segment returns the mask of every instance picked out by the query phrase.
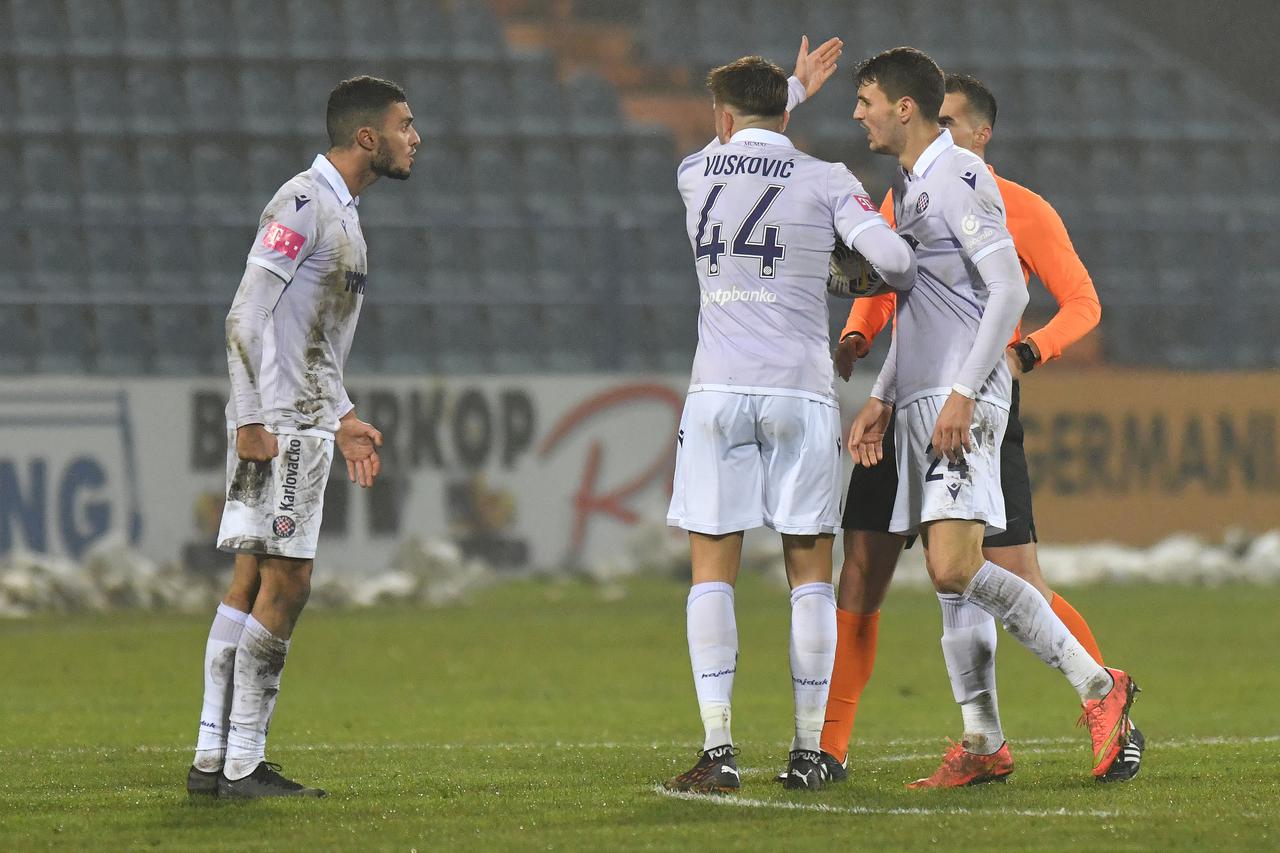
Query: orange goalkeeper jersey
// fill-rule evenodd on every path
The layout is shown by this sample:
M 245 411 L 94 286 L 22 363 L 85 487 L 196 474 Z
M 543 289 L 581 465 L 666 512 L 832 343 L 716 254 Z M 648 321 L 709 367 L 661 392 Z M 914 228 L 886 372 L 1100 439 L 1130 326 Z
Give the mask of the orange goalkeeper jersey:
M 1031 190 L 999 176 L 988 165 L 1006 205 L 1006 219 L 1026 280 L 1034 273 L 1044 284 L 1059 306 L 1058 311 L 1044 327 L 1026 337 L 1034 341 L 1043 362 L 1059 357 L 1065 348 L 1082 338 L 1099 323 L 1101 307 L 1091 278 L 1075 251 L 1061 218 L 1047 201 Z M 895 310 L 895 294 L 891 291 L 872 297 L 855 299 L 840 338 L 858 331 L 870 342 L 887 325 Z M 880 210 L 891 226 L 895 225 L 891 195 L 886 195 Z M 1011 343 L 1021 339 L 1020 324 Z

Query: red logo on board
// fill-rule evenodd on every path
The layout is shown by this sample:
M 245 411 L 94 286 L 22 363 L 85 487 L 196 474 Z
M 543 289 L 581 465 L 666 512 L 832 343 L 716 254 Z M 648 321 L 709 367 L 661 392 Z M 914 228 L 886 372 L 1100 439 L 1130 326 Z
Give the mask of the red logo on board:
M 306 239 L 304 236 L 276 222 L 272 222 L 267 226 L 262 243 L 264 247 L 281 253 L 295 261 Z
M 878 210 L 870 198 L 871 197 L 860 195 L 854 195 L 855 200 L 864 211 L 875 212 Z

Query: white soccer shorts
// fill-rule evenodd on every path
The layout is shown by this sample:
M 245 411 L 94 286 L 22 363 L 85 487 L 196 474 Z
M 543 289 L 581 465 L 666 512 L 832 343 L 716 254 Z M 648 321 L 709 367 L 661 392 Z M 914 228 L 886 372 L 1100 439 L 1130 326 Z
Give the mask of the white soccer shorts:
M 276 458 L 265 463 L 239 461 L 235 447 L 235 430 L 233 426 L 228 432 L 227 481 L 226 500 L 218 536 L 218 548 L 223 551 L 306 559 L 314 559 L 321 524 L 324 492 L 333 456 L 334 442 L 332 437 L 283 433 L 277 435 L 279 452 Z
M 1005 529 L 1006 515 L 1000 477 L 1000 448 L 1008 422 L 1008 410 L 987 402 L 975 402 L 974 423 L 970 430 L 973 446 L 961 463 L 950 463 L 932 450 L 931 440 L 938 416 L 947 397 L 938 395 L 920 398 L 897 410 L 895 436 L 898 471 L 898 488 L 889 530 L 895 534 L 916 535 L 922 523 L 947 519 L 979 520 L 986 523 L 986 536 L 1000 533 Z
M 842 467 L 839 414 L 837 405 L 800 397 L 742 394 L 717 391 L 697 391 L 687 395 L 679 430 L 673 493 L 667 519 L 668 525 L 695 532 L 716 535 L 767 526 L 783 534 L 806 535 L 835 532 L 839 528 Z

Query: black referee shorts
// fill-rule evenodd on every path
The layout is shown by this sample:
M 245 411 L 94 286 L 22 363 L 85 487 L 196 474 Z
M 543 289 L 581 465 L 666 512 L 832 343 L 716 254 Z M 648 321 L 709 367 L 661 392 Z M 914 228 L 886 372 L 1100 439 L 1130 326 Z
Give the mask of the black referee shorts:
M 984 538 L 984 547 L 1001 547 L 1022 545 L 1037 541 L 1033 513 L 1029 472 L 1024 445 L 1024 431 L 1019 417 L 1020 401 L 1020 384 L 1014 380 L 1009 421 L 1001 448 L 1001 479 L 1007 519 L 1005 532 Z M 871 467 L 855 466 L 851 476 L 842 519 L 842 529 L 888 532 L 897 491 L 898 481 L 894 434 L 895 413 L 890 422 L 883 446 L 883 459 L 878 465 Z

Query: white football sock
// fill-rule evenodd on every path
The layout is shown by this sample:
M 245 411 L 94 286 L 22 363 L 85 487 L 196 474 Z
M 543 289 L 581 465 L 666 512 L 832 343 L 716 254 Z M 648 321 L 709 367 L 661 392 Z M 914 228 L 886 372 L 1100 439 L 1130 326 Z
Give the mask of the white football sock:
M 224 772 L 227 779 L 234 780 L 247 776 L 264 760 L 267 730 L 274 707 L 290 642 L 274 636 L 250 615 L 244 627 L 236 653 L 234 671 L 234 689 L 231 705 Z
M 234 664 L 237 646 L 248 615 L 220 602 L 211 626 L 206 646 L 204 661 L 204 694 L 194 764 L 197 769 L 207 772 L 221 771 L 226 750 L 226 740 L 234 677 Z
M 941 643 L 955 701 L 961 706 L 966 749 L 974 754 L 988 755 L 997 752 L 1005 740 L 999 718 L 995 674 L 995 655 L 997 643 L 996 625 L 991 615 L 976 605 L 966 602 L 960 595 L 937 593 L 942 610 L 943 632 Z
M 1113 682 L 1109 673 L 1093 659 L 1052 610 L 1048 602 L 1029 583 L 987 560 L 974 576 L 963 594 L 964 599 L 978 605 L 996 617 L 1016 639 L 1045 662 L 1063 672 L 1082 700 L 1099 699 L 1108 694 Z
M 837 626 L 834 586 L 830 583 L 801 584 L 793 589 L 791 595 L 792 610 L 790 644 L 790 658 L 795 704 L 795 736 L 790 749 L 819 750 L 835 654 Z
M 734 607 L 734 587 L 722 582 L 697 583 L 691 587 L 687 602 L 687 635 L 695 688 L 705 732 L 704 750 L 732 743 L 731 730 L 731 699 L 738 652 L 738 640 Z

